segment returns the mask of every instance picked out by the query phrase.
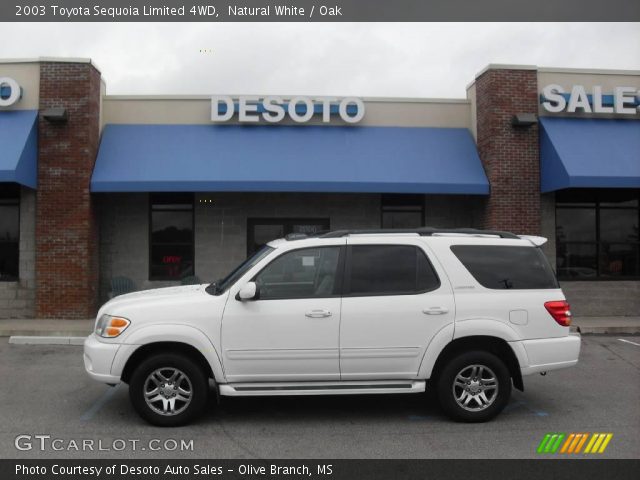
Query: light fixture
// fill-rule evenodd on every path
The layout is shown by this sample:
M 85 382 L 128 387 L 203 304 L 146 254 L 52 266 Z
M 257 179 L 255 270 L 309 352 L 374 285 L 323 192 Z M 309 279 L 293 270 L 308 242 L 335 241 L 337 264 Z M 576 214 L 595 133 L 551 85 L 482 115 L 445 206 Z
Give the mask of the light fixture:
M 517 127 L 529 127 L 533 125 L 539 123 L 536 114 L 532 113 L 519 113 L 514 115 L 513 114 L 511 121 L 511 125 Z
M 43 111 L 42 114 L 43 118 L 49 122 L 55 124 L 62 124 L 67 123 L 68 119 L 68 113 L 66 109 L 62 107 L 53 107 L 55 108 L 50 108 Z

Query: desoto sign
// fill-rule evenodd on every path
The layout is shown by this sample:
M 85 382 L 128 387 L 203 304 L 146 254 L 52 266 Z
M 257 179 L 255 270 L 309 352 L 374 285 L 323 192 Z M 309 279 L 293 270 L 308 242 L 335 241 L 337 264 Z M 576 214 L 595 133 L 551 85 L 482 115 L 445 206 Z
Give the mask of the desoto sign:
M 285 101 L 282 97 L 274 96 L 259 97 L 255 96 L 242 96 L 234 100 L 228 96 L 214 96 L 211 100 L 211 121 L 220 122 L 230 121 L 237 113 L 237 120 L 244 123 L 264 121 L 271 123 L 279 123 L 287 117 L 297 123 L 304 123 L 309 121 L 315 116 L 321 117 L 323 123 L 330 123 L 332 115 L 337 114 L 345 123 L 359 123 L 364 116 L 365 110 L 364 102 L 360 99 L 355 97 L 348 97 L 340 99 L 328 97 L 313 98 L 298 96 Z
M 640 91 L 634 87 L 615 87 L 612 93 L 603 94 L 601 86 L 595 86 L 588 92 L 583 85 L 574 85 L 568 93 L 561 86 L 552 84 L 544 87 L 542 92 L 541 99 L 542 106 L 547 112 L 554 113 L 564 112 L 573 113 L 588 113 L 634 115 L 640 113 Z
M 21 88 L 17 82 L 13 79 L 8 77 L 0 77 L 0 107 L 6 107 L 11 106 L 17 102 L 21 97 Z

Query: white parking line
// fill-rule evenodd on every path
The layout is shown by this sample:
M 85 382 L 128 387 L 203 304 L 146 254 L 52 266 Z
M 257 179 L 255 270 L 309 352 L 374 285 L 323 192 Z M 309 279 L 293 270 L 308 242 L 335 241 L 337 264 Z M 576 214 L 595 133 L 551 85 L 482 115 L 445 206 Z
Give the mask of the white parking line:
M 89 421 L 104 407 L 117 391 L 121 384 L 119 384 L 114 387 L 110 387 L 105 392 L 80 418 L 81 421 Z
M 640 343 L 638 343 L 624 339 L 617 339 L 620 341 L 626 343 L 632 344 L 636 346 L 640 346 Z

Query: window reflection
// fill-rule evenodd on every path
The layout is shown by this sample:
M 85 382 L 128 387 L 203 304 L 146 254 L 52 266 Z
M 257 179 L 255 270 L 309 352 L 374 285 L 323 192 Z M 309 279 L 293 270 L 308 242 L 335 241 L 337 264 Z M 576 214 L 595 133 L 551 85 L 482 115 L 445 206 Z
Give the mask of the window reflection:
M 630 278 L 640 276 L 640 241 L 638 233 L 640 221 L 639 189 L 618 189 L 616 190 L 568 190 L 558 193 L 556 199 L 556 215 L 557 271 L 560 279 L 601 279 Z
M 154 280 L 177 280 L 194 274 L 194 269 L 193 194 L 172 194 L 152 194 L 150 205 L 150 268 L 149 279 Z

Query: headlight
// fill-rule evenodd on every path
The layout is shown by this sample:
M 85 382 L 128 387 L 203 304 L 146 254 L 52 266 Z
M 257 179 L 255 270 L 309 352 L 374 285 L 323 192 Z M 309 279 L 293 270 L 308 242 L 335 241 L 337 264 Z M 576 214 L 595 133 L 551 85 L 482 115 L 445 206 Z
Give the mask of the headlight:
M 98 321 L 96 325 L 95 333 L 99 336 L 106 338 L 113 338 L 118 336 L 130 325 L 130 321 L 124 317 L 114 316 L 103 314 Z

